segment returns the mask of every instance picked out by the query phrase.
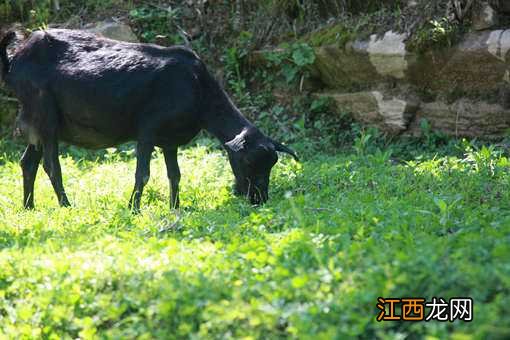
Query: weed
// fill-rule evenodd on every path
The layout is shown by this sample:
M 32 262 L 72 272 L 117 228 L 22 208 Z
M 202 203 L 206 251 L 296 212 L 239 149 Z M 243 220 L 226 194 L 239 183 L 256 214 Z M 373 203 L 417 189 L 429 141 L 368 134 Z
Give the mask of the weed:
M 165 44 L 169 45 L 182 44 L 183 42 L 177 30 L 178 25 L 177 24 L 179 17 L 179 9 L 170 7 L 166 8 L 146 6 L 136 7 L 129 12 L 129 15 L 140 36 L 144 42 L 155 42 L 157 37 L 161 37 L 166 40 Z M 161 40 L 157 41 L 161 44 Z
M 437 20 L 432 20 L 422 25 L 411 38 L 409 45 L 409 49 L 413 51 L 421 52 L 429 50 L 429 49 L 451 47 L 457 40 L 462 29 L 462 27 L 458 24 L 453 23 L 446 18 L 442 18 Z
M 312 65 L 315 60 L 315 54 L 312 47 L 305 43 L 301 42 L 297 42 L 290 44 L 283 44 L 281 50 L 269 52 L 265 54 L 266 60 L 270 63 L 270 67 L 280 70 L 280 74 L 288 85 L 292 84 L 296 84 L 296 81 L 308 75 L 307 66 Z

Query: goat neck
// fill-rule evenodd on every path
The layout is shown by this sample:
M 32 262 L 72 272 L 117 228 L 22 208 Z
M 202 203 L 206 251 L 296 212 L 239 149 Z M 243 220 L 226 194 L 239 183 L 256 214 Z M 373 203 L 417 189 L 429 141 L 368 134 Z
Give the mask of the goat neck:
M 215 91 L 210 94 L 206 101 L 207 105 L 207 109 L 205 109 L 202 117 L 204 129 L 220 140 L 221 143 L 224 144 L 229 141 L 242 132 L 248 130 L 253 131 L 257 131 L 256 127 L 244 117 L 223 89 L 219 88 L 219 84 Z

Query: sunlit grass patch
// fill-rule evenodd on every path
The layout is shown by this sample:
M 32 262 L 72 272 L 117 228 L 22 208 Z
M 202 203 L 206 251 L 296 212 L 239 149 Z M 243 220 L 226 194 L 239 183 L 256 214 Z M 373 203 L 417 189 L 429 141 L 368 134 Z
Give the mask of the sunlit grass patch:
M 178 212 L 170 210 L 168 182 L 161 152 L 155 153 L 140 215 L 132 215 L 127 206 L 134 180 L 135 161 L 131 158 L 116 158 L 114 153 L 99 161 L 62 157 L 65 186 L 74 206 L 60 209 L 46 174 L 40 169 L 35 192 L 36 210 L 21 210 L 21 170 L 10 158 L 0 168 L 3 184 L 0 188 L 0 338 L 95 338 L 159 338 L 195 336 L 205 338 L 268 338 L 291 337 L 302 338 L 430 336 L 439 338 L 469 334 L 479 338 L 504 335 L 509 292 L 510 166 L 507 158 L 496 150 L 469 150 L 464 157 L 443 156 L 393 163 L 387 153 L 313 155 L 300 164 L 285 156 L 272 172 L 269 203 L 261 207 L 252 207 L 246 199 L 235 197 L 231 190 L 233 177 L 225 156 L 219 151 L 203 146 L 180 151 L 182 208 Z M 475 302 L 473 323 L 376 323 L 378 296 L 395 297 L 471 296 Z

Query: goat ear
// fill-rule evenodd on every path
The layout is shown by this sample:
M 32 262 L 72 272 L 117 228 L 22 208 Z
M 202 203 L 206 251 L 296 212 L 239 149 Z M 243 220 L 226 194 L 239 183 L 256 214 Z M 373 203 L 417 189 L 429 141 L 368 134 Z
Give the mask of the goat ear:
M 229 148 L 231 150 L 235 152 L 237 152 L 243 149 L 244 149 L 246 142 L 246 132 L 244 129 L 240 134 L 236 135 L 231 141 L 225 143 L 225 146 Z
M 273 140 L 273 145 L 275 146 L 275 150 L 281 152 L 286 153 L 290 155 L 298 162 L 299 162 L 299 159 L 297 155 L 293 150 L 286 146 L 278 142 Z

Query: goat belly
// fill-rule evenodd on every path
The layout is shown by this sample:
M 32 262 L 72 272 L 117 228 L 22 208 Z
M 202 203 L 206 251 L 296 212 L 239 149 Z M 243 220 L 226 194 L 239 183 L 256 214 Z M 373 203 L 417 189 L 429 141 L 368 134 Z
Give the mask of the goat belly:
M 91 149 L 97 149 L 111 147 L 128 141 L 134 139 L 126 134 L 120 134 L 121 129 L 116 128 L 109 131 L 101 130 L 94 126 L 88 126 L 78 122 L 68 120 L 60 124 L 59 135 L 59 139 L 70 144 Z

